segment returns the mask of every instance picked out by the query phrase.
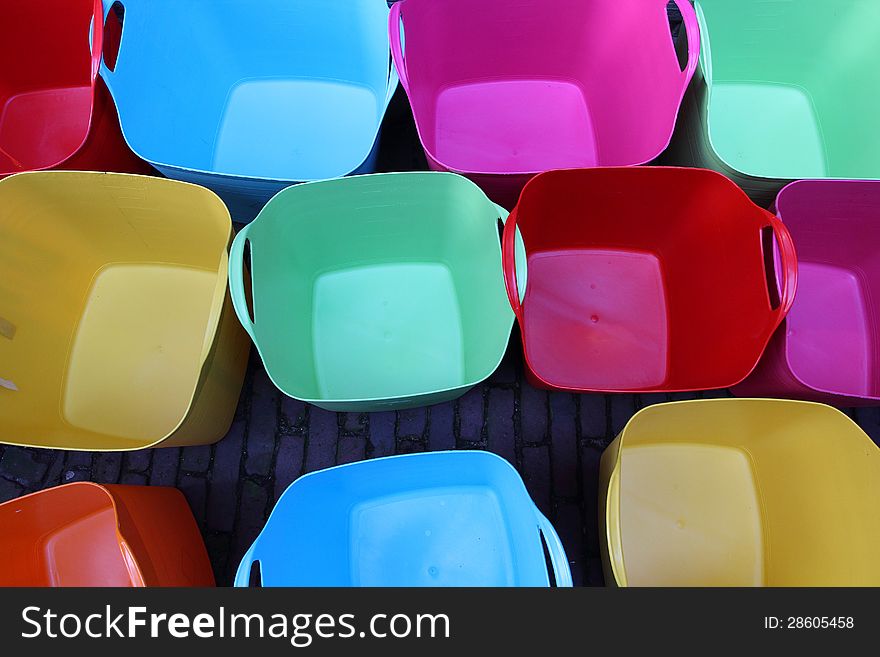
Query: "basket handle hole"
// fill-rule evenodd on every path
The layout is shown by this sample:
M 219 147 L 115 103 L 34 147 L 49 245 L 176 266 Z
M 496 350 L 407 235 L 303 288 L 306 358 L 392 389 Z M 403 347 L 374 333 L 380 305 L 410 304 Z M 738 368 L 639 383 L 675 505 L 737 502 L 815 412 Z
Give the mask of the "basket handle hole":
M 262 586 L 261 564 L 260 561 L 255 560 L 251 566 L 249 577 L 249 587 L 254 587 L 261 588 Z
M 246 267 L 245 274 L 245 297 L 247 305 L 248 316 L 252 324 L 255 323 L 254 307 L 252 286 L 249 281 L 253 274 L 253 266 L 251 246 L 250 240 L 246 240 L 243 248 L 242 260 Z
M 121 2 L 116 1 L 111 7 L 104 24 L 103 39 L 103 53 L 104 63 L 111 72 L 115 71 L 121 40 L 125 9 Z
M 556 576 L 546 539 L 541 531 L 538 532 L 540 539 L 544 556 L 545 566 L 548 573 L 550 584 L 553 587 L 557 587 L 558 583 L 556 580 Z
M 770 300 L 771 308 L 775 310 L 780 306 L 781 302 L 777 277 L 776 273 L 775 240 L 773 228 L 768 226 L 761 229 L 761 236 L 764 265 L 768 295 Z
M 670 0 L 667 4 L 666 9 L 669 26 L 670 35 L 674 46 L 680 70 L 684 72 L 687 67 L 689 56 L 689 45 L 686 30 L 682 29 L 682 17 L 679 9 L 674 1 Z

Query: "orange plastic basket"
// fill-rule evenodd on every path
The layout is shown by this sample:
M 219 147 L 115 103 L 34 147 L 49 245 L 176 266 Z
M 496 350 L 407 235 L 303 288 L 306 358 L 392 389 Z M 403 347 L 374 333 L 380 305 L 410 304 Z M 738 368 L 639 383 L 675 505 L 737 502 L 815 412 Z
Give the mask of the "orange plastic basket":
M 214 578 L 206 550 L 197 526 L 183 495 L 175 488 L 119 485 L 104 486 L 83 481 L 49 489 L 15 499 L 0 505 L 0 586 L 102 586 L 125 587 L 164 586 L 214 586 Z

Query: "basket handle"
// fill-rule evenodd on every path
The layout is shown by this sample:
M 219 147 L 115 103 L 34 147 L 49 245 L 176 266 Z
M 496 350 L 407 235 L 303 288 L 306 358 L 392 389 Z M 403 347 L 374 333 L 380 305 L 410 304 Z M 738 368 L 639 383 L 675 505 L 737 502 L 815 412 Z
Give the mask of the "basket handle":
M 90 25 L 90 32 L 89 36 L 91 55 L 91 80 L 93 85 L 99 73 L 103 51 L 103 40 L 105 16 L 103 4 L 102 0 L 94 0 L 92 19 Z
M 681 13 L 688 41 L 688 58 L 686 67 L 683 72 L 684 80 L 682 87 L 682 96 L 683 96 L 695 72 L 699 62 L 701 43 L 701 38 L 699 24 L 695 9 L 689 0 L 673 0 Z
M 539 530 L 543 534 L 544 540 L 547 546 L 554 575 L 555 582 L 557 587 L 572 587 L 573 585 L 569 564 L 563 545 L 555 529 L 546 517 L 536 508 L 535 512 Z
M 256 560 L 254 557 L 256 543 L 251 546 L 242 559 L 236 572 L 233 585 L 240 588 L 248 588 L 250 585 L 250 575 L 253 564 Z
M 400 82 L 409 96 L 409 87 L 404 54 L 402 46 L 401 31 L 402 24 L 401 11 L 402 0 L 394 3 L 391 8 L 389 16 L 389 39 L 393 63 L 399 77 Z
M 103 42 L 103 25 L 107 22 L 109 14 L 113 10 L 113 6 L 118 3 L 123 7 L 125 17 L 122 22 L 128 20 L 128 14 L 129 6 L 134 3 L 134 0 L 100 0 L 95 0 L 97 13 L 97 7 L 103 5 L 101 13 L 103 17 L 103 22 L 101 27 L 102 39 Z M 122 52 L 122 43 L 124 36 L 124 24 L 123 31 L 120 35 L 115 62 L 113 71 L 108 67 L 104 59 L 103 46 L 98 58 L 98 64 L 101 75 L 109 87 L 112 76 L 114 75 Z
M 777 327 L 792 308 L 795 298 L 798 280 L 798 272 L 797 257 L 794 242 L 789 231 L 782 221 L 777 216 L 765 211 L 769 222 L 769 226 L 773 231 L 779 252 L 781 283 L 780 303 L 777 312 Z
M 254 322 L 250 317 L 244 283 L 243 264 L 244 249 L 251 225 L 247 225 L 238 232 L 234 239 L 230 249 L 229 262 L 229 282 L 230 294 L 235 312 L 241 324 L 252 340 L 256 343 L 254 327 Z
M 522 322 L 522 309 L 517 281 L 516 260 L 516 248 L 517 210 L 515 206 L 508 216 L 505 222 L 502 237 L 502 263 L 506 290 L 509 302 L 518 320 Z

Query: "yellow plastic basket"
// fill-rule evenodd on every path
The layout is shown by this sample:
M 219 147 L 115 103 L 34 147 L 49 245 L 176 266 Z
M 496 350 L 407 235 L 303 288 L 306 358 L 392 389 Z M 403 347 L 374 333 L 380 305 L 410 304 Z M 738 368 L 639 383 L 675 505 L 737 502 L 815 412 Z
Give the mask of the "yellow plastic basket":
M 125 450 L 156 446 L 203 444 L 219 440 L 229 428 L 244 375 L 249 343 L 232 310 L 227 291 L 228 247 L 232 231 L 229 213 L 219 198 L 205 188 L 168 180 L 130 175 L 75 172 L 22 173 L 0 182 L 0 442 L 37 447 L 92 450 Z
M 605 504 L 599 513 L 605 539 L 602 544 L 606 583 L 630 586 L 880 586 L 880 451 L 857 425 L 836 409 L 816 403 L 776 400 L 720 399 L 679 402 L 648 407 L 635 415 L 601 457 L 601 483 Z

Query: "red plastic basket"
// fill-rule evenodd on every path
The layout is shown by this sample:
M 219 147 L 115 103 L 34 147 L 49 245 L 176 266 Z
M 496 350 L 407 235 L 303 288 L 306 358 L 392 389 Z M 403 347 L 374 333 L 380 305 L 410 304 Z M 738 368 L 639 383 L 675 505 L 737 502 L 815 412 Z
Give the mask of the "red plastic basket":
M 646 167 L 561 170 L 539 174 L 527 184 L 504 229 L 504 260 L 506 288 L 522 332 L 527 373 L 531 382 L 543 387 L 581 391 L 628 392 L 659 392 L 724 388 L 738 383 L 753 370 L 773 333 L 791 307 L 797 283 L 796 255 L 789 233 L 777 217 L 753 204 L 731 181 L 718 173 L 696 169 Z M 517 226 L 525 243 L 528 275 L 523 301 L 517 288 L 514 237 Z M 774 253 L 779 266 L 781 291 L 777 289 Z
M 115 107 L 108 91 L 98 76 L 103 40 L 103 9 L 101 0 L 46 0 L 39 2 L 4 2 L 0 11 L 0 63 L 2 67 L 0 91 L 0 177 L 23 171 L 63 168 L 68 169 L 148 173 L 153 170 L 130 151 L 122 136 Z

